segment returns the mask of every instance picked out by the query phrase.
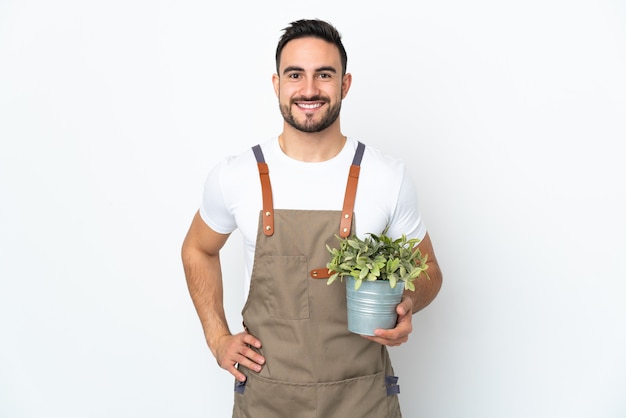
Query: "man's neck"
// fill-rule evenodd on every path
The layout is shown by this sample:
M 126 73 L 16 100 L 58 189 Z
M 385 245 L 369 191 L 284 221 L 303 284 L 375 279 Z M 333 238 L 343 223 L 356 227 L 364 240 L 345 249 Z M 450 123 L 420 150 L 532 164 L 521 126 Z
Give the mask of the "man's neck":
M 308 133 L 299 131 L 287 125 L 282 133 L 279 137 L 279 143 L 282 150 L 286 155 L 293 159 L 305 162 L 319 162 L 326 161 L 333 158 L 340 153 L 344 146 L 347 138 L 342 134 L 339 129 L 329 129 L 316 133 Z

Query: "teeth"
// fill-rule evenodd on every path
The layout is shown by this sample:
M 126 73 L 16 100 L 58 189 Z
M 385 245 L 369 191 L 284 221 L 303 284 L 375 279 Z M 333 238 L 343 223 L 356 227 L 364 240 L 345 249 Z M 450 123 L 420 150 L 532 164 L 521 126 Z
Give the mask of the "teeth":
M 312 109 L 316 108 L 321 107 L 321 105 L 320 103 L 314 104 L 302 104 L 302 103 L 297 106 L 307 109 Z

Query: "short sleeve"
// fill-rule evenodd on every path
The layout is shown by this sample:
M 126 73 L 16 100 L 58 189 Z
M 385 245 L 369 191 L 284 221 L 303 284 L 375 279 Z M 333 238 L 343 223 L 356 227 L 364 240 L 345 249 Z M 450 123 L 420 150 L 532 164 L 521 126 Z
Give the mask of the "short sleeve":
M 417 192 L 415 184 L 409 175 L 405 167 L 403 177 L 398 196 L 397 203 L 389 226 L 388 235 L 396 237 L 404 234 L 409 238 L 414 238 L 423 239 L 426 234 L 427 230 L 419 210 L 419 205 Z
M 225 160 L 217 165 L 210 171 L 205 180 L 201 205 L 199 211 L 201 217 L 208 226 L 215 231 L 222 234 L 227 234 L 233 232 L 237 227 L 233 214 L 229 211 L 224 192 L 222 179 L 226 163 Z

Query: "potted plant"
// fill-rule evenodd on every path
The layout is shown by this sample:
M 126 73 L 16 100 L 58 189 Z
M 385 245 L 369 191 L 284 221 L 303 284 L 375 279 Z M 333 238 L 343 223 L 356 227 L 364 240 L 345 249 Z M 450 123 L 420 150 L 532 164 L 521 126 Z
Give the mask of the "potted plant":
M 414 281 L 423 274 L 427 277 L 427 255 L 422 255 L 417 246 L 419 239 L 409 239 L 403 234 L 401 238 L 394 239 L 388 236 L 385 230 L 381 235 L 369 234 L 363 239 L 353 236 L 341 239 L 338 248 L 326 247 L 332 257 L 326 267 L 332 272 L 326 284 L 331 284 L 338 279 L 342 281 L 346 276 L 346 282 L 348 317 L 348 330 L 361 335 L 374 335 L 374 330 L 378 328 L 390 329 L 395 326 L 397 319 L 396 307 L 401 301 L 403 290 L 415 291 Z

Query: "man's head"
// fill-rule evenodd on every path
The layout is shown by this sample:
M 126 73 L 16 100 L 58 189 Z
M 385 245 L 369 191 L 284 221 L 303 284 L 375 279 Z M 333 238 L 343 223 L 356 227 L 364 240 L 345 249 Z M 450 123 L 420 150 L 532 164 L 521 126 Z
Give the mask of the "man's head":
M 341 103 L 351 86 L 351 75 L 346 72 L 347 57 L 338 32 L 332 25 L 319 20 L 298 20 L 287 27 L 278 44 L 276 55 L 277 72 L 273 77 L 274 88 L 278 98 L 281 114 L 288 125 L 301 132 L 314 133 L 325 131 L 330 127 L 339 128 L 338 119 L 341 108 Z
M 339 51 L 342 67 L 342 77 L 347 72 L 347 54 L 342 42 L 340 34 L 336 28 L 327 22 L 317 19 L 310 20 L 302 19 L 291 23 L 290 25 L 283 29 L 284 32 L 278 43 L 276 51 L 276 72 L 279 73 L 282 51 L 287 43 L 295 39 L 307 37 L 319 38 L 335 45 Z

